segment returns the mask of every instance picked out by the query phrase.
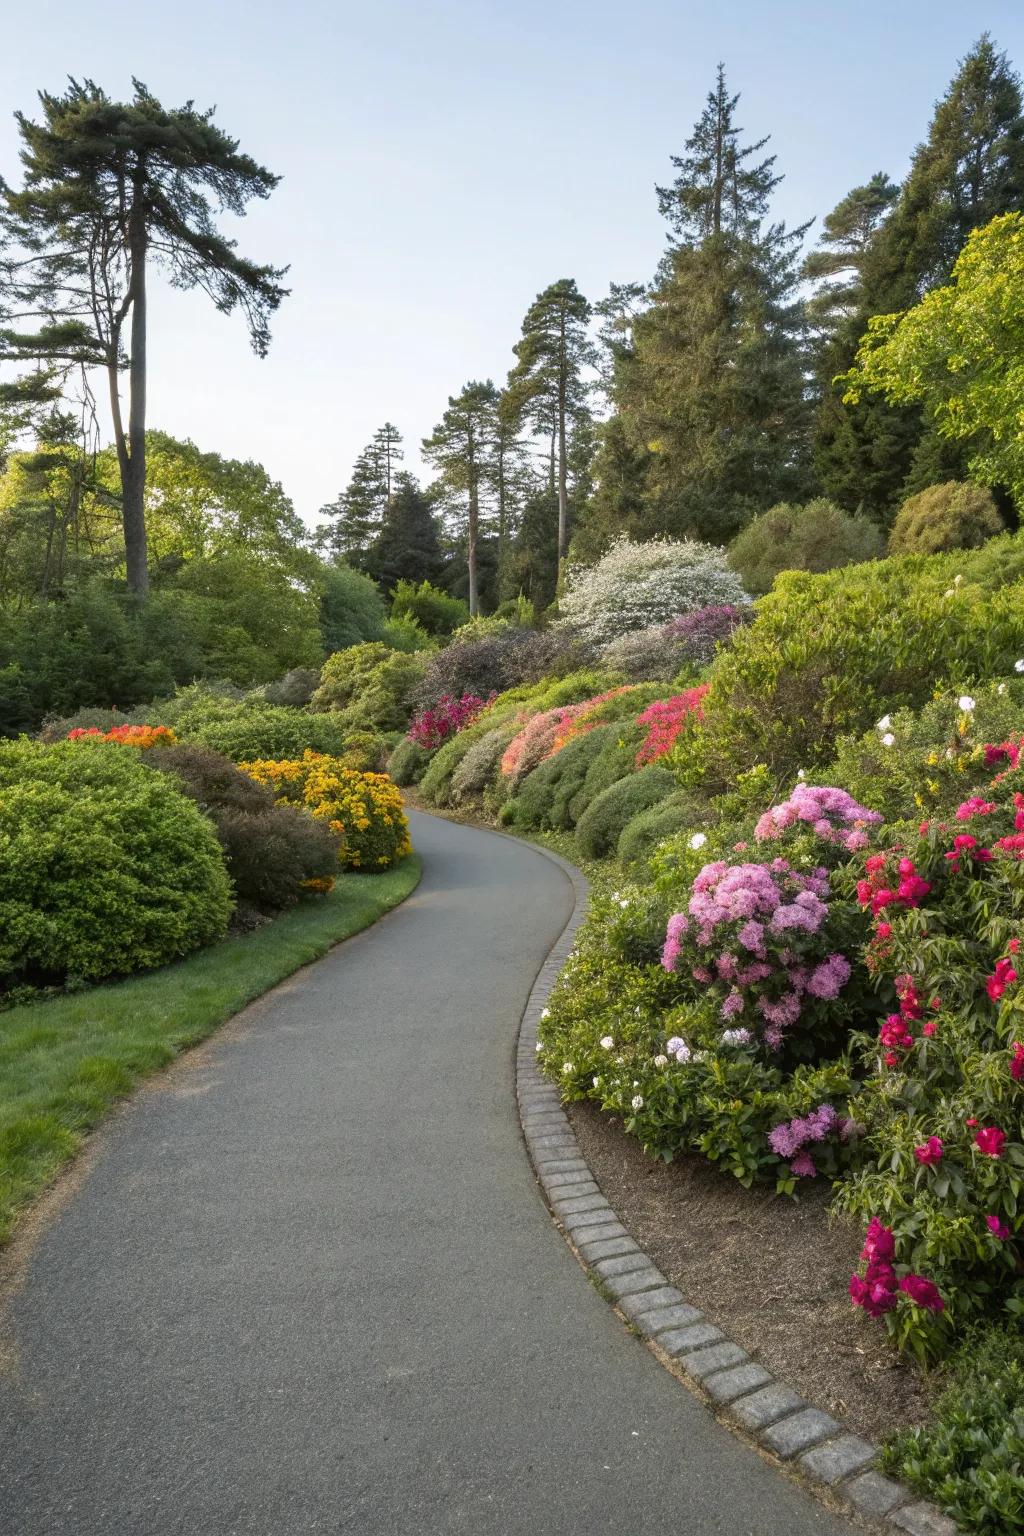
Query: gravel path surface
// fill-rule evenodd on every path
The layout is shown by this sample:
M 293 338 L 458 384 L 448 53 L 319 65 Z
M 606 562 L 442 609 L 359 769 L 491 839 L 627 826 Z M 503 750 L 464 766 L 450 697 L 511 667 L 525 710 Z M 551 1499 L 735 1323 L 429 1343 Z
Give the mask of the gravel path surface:
M 535 974 L 571 911 L 570 885 L 556 866 L 527 845 L 416 814 L 412 834 L 425 863 L 422 885 L 401 908 L 247 1010 L 220 1035 L 138 1096 L 102 1135 L 90 1171 L 40 1238 L 0 1323 L 0 1530 L 13 1536 L 273 1536 L 354 1532 L 385 1536 L 641 1536 L 648 1533 L 833 1536 L 853 1530 L 728 1433 L 663 1370 L 587 1282 L 542 1205 L 520 1136 L 513 1087 L 514 1034 Z

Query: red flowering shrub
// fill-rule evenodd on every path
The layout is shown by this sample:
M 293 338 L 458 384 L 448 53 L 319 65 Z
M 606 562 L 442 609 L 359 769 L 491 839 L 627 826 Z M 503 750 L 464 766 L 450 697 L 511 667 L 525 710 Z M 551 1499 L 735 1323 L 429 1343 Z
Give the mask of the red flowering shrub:
M 656 701 L 639 715 L 637 723 L 647 728 L 647 735 L 636 755 L 637 766 L 643 766 L 664 757 L 671 749 L 690 719 L 703 720 L 702 702 L 708 690 L 708 684 L 701 684 L 669 699 Z
M 996 775 L 965 794 L 949 821 L 924 822 L 900 843 L 866 859 L 856 895 L 872 926 L 864 962 L 891 1005 L 875 1038 L 863 1040 L 869 1076 L 850 1113 L 865 1126 L 864 1163 L 837 1196 L 842 1207 L 871 1218 L 863 1271 L 851 1279 L 851 1298 L 872 1316 L 883 1316 L 895 1339 L 924 1358 L 937 1352 L 981 1310 L 1024 1311 L 1024 1042 L 1024 955 L 1024 774 L 1017 740 L 986 747 L 980 759 Z M 880 1256 L 878 1233 L 891 1251 Z
M 494 697 L 493 692 L 487 702 L 473 693 L 464 693 L 459 699 L 444 693 L 431 708 L 425 709 L 415 716 L 407 734 L 408 740 L 427 750 L 433 750 L 439 747 L 448 739 L 475 721 Z

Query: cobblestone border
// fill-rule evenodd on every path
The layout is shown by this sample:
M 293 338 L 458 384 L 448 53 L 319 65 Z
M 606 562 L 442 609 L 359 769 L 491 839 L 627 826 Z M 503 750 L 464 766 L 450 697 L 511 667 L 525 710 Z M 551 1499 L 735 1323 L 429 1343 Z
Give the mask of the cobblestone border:
M 572 864 L 541 846 L 536 850 L 560 867 L 574 886 L 574 913 L 539 971 L 523 1016 L 517 1046 L 516 1079 L 520 1121 L 531 1161 L 550 1209 L 572 1249 L 625 1320 L 646 1339 L 656 1356 L 684 1375 L 733 1426 L 751 1436 L 765 1453 L 795 1469 L 854 1513 L 911 1536 L 956 1536 L 959 1527 L 934 1505 L 916 1499 L 911 1489 L 876 1470 L 877 1446 L 850 1431 L 838 1419 L 806 1402 L 796 1390 L 777 1378 L 684 1299 L 633 1240 L 604 1197 L 561 1106 L 557 1088 L 540 1075 L 536 1062 L 538 1023 L 556 979 L 570 953 L 587 906 L 588 882 Z

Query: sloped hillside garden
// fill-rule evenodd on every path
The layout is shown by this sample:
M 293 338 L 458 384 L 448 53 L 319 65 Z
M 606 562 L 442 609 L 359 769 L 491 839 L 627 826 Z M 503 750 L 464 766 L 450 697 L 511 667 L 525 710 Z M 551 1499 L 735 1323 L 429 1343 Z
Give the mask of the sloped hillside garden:
M 677 589 L 678 612 L 630 611 L 612 597 L 564 601 L 560 626 L 581 648 L 558 675 L 473 698 L 471 720 L 456 727 L 409 772 L 424 803 L 553 841 L 597 876 L 592 907 L 541 1026 L 540 1065 L 560 1088 L 597 1175 L 637 1236 L 687 1293 L 807 1392 L 871 1435 L 900 1430 L 891 1463 L 963 1518 L 973 1477 L 1007 1478 L 1023 1499 L 1014 1427 L 948 1453 L 941 1488 L 911 1428 L 927 1422 L 927 1403 L 976 1337 L 1014 1336 L 1024 1304 L 1021 1192 L 1024 1178 L 1024 768 L 1024 542 L 1006 535 L 972 550 L 880 560 L 823 574 L 785 573 L 755 608 L 717 582 Z M 702 653 L 678 656 L 678 636 L 715 636 Z M 631 662 L 658 653 L 663 663 L 643 682 Z M 612 562 L 639 579 L 620 549 Z M 817 1347 L 824 1325 L 834 1348 Z

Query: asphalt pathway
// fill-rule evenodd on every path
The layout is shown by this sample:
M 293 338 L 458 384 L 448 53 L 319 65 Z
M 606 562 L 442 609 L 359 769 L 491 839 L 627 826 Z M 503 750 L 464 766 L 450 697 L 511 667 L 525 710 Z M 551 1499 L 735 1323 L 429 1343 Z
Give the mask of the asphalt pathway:
M 398 910 L 250 1008 L 214 1042 L 138 1097 L 104 1134 L 88 1178 L 37 1243 L 26 1282 L 8 1308 L 0 1374 L 0 1532 L 7 1536 L 283 1536 L 314 1532 L 401 1536 L 627 1536 L 712 1533 L 838 1536 L 851 1530 L 722 1428 L 662 1369 L 589 1285 L 545 1211 L 520 1139 L 513 1088 L 514 1034 L 535 974 L 571 912 L 571 890 L 563 872 L 528 845 L 417 815 L 413 834 L 426 870 L 419 891 Z

